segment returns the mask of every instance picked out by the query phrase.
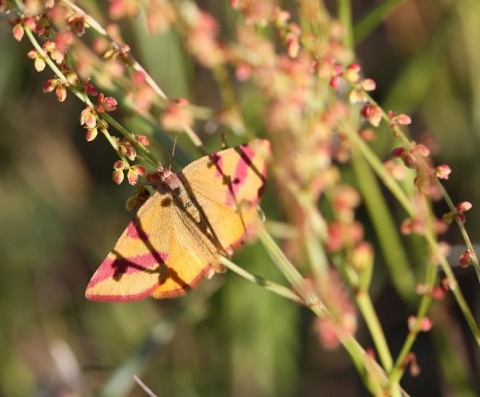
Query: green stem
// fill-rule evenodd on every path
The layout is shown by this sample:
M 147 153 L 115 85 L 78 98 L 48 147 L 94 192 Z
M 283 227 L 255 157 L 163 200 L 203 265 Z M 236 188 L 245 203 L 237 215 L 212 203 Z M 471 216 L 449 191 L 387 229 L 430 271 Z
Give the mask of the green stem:
M 355 143 L 357 147 L 380 179 L 398 200 L 410 217 L 415 217 L 415 210 L 406 195 L 400 187 L 386 171 L 383 165 L 373 152 L 360 138 L 356 132 L 342 122 L 342 129 L 350 140 Z M 480 331 L 458 285 L 455 277 L 447 261 L 444 256 L 438 254 L 441 267 L 447 276 L 452 287 L 452 292 L 459 305 L 466 320 L 479 345 L 480 345 Z M 439 249 L 436 237 L 431 230 L 425 231 L 425 238 L 432 252 L 438 253 Z
M 304 279 L 290 261 L 288 260 L 269 234 L 262 228 L 259 230 L 259 238 L 262 243 L 274 262 L 282 272 L 306 305 L 321 319 L 327 319 L 331 316 L 328 310 L 312 289 L 308 287 Z M 351 334 L 339 334 L 337 336 L 350 355 L 357 369 L 367 384 L 369 379 L 366 373 L 375 375 L 383 390 L 388 388 L 387 376 L 383 370 L 373 359 L 369 361 L 368 368 L 365 360 L 366 354 L 364 350 Z M 257 283 L 255 277 L 248 276 L 247 279 L 253 282 Z M 399 393 L 404 396 L 408 396 L 403 390 L 399 389 Z M 394 389 L 394 396 L 398 392 Z M 222 258 L 222 263 L 227 264 Z
M 478 345 L 480 346 L 480 330 L 477 325 L 474 317 L 470 310 L 460 289 L 457 281 L 454 275 L 448 262 L 444 256 L 439 256 L 439 262 L 442 269 L 445 273 L 449 283 L 449 287 L 451 290 L 456 300 L 469 327 L 475 338 Z M 430 234 L 426 234 L 426 238 L 431 247 L 435 246 L 436 242 L 434 236 Z
M 103 113 L 99 116 L 105 120 L 111 125 L 134 145 L 136 150 L 142 153 L 142 155 L 148 159 L 154 166 L 157 166 L 159 162 L 157 158 L 144 146 L 139 144 L 133 137 L 130 131 L 129 131 L 107 113 Z
M 281 250 L 270 235 L 264 228 L 260 228 L 259 235 L 260 240 L 273 261 L 291 284 L 293 288 L 307 306 L 320 305 L 325 310 L 325 306 L 320 302 L 318 297 L 312 289 L 307 284 L 302 276 L 295 267 L 288 259 Z
M 436 280 L 437 268 L 432 262 L 427 268 L 426 282 L 425 285 L 427 291 L 422 297 L 416 316 L 416 320 L 405 341 L 395 363 L 394 367 L 390 373 L 389 380 L 391 384 L 397 383 L 401 378 L 406 367 L 405 365 L 405 361 L 421 329 L 420 326 L 427 313 L 431 303 L 432 299 L 430 292 L 433 288 Z
M 293 301 L 302 304 L 302 300 L 293 292 L 290 289 L 268 280 L 262 277 L 253 274 L 245 270 L 237 265 L 233 262 L 226 258 L 227 257 L 222 256 L 220 262 L 225 266 L 238 275 L 249 281 L 253 283 L 261 286 L 268 290 Z
M 470 239 L 463 222 L 461 221 L 459 217 L 455 216 L 454 219 L 460 231 L 468 249 L 475 253 L 473 245 Z M 441 183 L 437 179 L 437 185 L 441 191 L 442 195 L 450 210 L 456 213 L 456 207 L 450 197 Z M 478 279 L 480 283 L 480 265 L 478 261 L 476 254 L 471 258 L 471 260 L 477 275 Z
M 353 32 L 352 19 L 351 0 L 337 0 L 338 17 L 342 24 L 344 29 L 345 33 L 343 37 L 343 44 L 345 48 L 353 51 L 354 45 L 354 37 Z
M 355 146 L 361 153 L 383 183 L 390 191 L 394 195 L 396 199 L 402 206 L 409 216 L 413 217 L 415 214 L 414 208 L 408 197 L 400 186 L 386 170 L 383 164 L 378 157 L 373 151 L 359 136 L 357 132 L 353 130 L 350 126 L 343 122 L 338 125 L 352 143 L 353 142 Z
M 38 42 L 29 28 L 25 25 L 23 25 L 24 31 L 31 43 L 35 49 L 54 73 L 65 85 L 69 90 L 83 102 L 93 107 L 94 106 L 86 94 L 77 89 L 75 86 L 71 85 L 65 76 L 58 67 L 52 60 L 45 52 Z
M 406 301 L 412 303 L 416 298 L 412 293 L 415 283 L 415 279 L 410 269 L 408 260 L 394 221 L 386 203 L 385 198 L 381 191 L 378 181 L 363 156 L 372 155 L 371 159 L 377 159 L 370 153 L 366 153 L 364 149 L 362 157 L 358 150 L 352 150 L 352 164 L 358 186 L 374 228 L 376 237 L 380 245 L 382 253 L 394 284 L 397 290 Z M 383 165 L 376 164 L 376 168 L 380 168 L 384 169 Z
M 393 365 L 393 361 L 384 333 L 369 296 L 365 291 L 360 291 L 356 296 L 356 301 L 371 335 L 380 359 L 384 368 L 388 372 L 390 371 Z

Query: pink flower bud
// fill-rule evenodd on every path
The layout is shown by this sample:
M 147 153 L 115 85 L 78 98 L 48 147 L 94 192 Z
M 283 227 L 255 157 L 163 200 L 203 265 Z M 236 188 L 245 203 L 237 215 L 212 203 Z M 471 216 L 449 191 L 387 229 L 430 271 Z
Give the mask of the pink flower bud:
M 74 14 L 68 18 L 68 24 L 70 27 L 73 33 L 74 33 L 79 37 L 83 36 L 85 32 L 85 26 L 86 28 L 85 19 L 85 15 L 78 14 Z
M 142 176 L 146 176 L 147 172 L 144 166 L 140 165 L 135 165 L 130 168 L 133 168 L 137 174 L 141 175 Z
M 21 23 L 18 23 L 13 27 L 12 32 L 14 39 L 20 42 L 22 39 L 24 35 L 24 29 Z
M 97 103 L 96 109 L 98 113 L 108 112 L 116 110 L 117 104 L 117 102 L 115 98 L 111 97 L 105 97 L 103 93 L 99 93 L 97 99 L 98 105 Z
M 339 85 L 339 78 L 338 76 L 334 76 L 332 77 L 331 78 L 329 84 L 331 88 L 336 89 L 338 89 Z
M 358 81 L 360 77 L 359 74 L 361 70 L 360 65 L 356 63 L 352 63 L 354 64 L 349 65 L 343 73 L 343 78 L 348 81 L 354 83 Z
M 475 253 L 474 251 L 469 249 L 470 250 L 466 250 L 460 257 L 459 259 L 461 267 L 466 267 L 471 263 L 472 259 L 475 255 Z
M 354 89 L 352 89 L 349 94 L 349 101 L 351 104 L 360 103 L 366 102 L 367 98 L 365 94 L 362 90 Z
M 473 207 L 471 203 L 467 201 L 463 201 L 465 202 L 458 203 L 456 206 L 456 210 L 459 212 L 465 212 L 469 210 Z
M 410 218 L 406 219 L 401 223 L 400 230 L 402 234 L 407 235 L 414 233 L 418 235 L 423 235 L 425 232 L 425 227 L 424 223 L 420 220 L 413 218 Z
M 445 291 L 443 288 L 439 287 L 434 287 L 432 291 L 431 290 L 431 295 L 434 300 L 439 301 L 443 300 L 445 296 Z
M 410 331 L 416 330 L 415 329 L 415 328 L 418 324 L 418 327 L 419 331 L 426 332 L 430 330 L 432 326 L 432 322 L 430 318 L 426 317 L 422 318 L 418 321 L 417 317 L 411 315 L 408 319 L 408 326 Z
M 376 105 L 366 104 L 361 111 L 361 115 L 374 126 L 378 127 L 381 121 L 382 117 L 382 109 L 378 106 Z
M 123 170 L 117 170 L 113 172 L 112 178 L 115 183 L 119 185 L 123 182 L 124 178 L 124 175 Z
M 374 80 L 370 79 L 364 79 L 360 84 L 361 88 L 365 91 L 369 92 L 370 91 L 374 91 L 376 87 L 376 84 Z
M 98 95 L 98 91 L 96 87 L 91 83 L 89 79 L 84 79 L 82 82 L 84 88 L 86 92 L 89 96 L 96 96 Z
M 127 178 L 130 185 L 136 185 L 138 182 L 138 175 L 136 171 L 132 168 L 130 168 L 127 173 Z
M 126 168 L 125 163 L 121 160 L 117 160 L 114 164 L 114 170 L 124 170 Z
M 107 112 L 116 110 L 117 104 L 117 102 L 115 98 L 111 97 L 106 97 L 103 103 L 103 106 L 104 108 Z
M 287 51 L 288 55 L 292 58 L 297 58 L 300 50 L 300 44 L 298 40 L 298 38 L 293 35 L 288 35 L 290 36 L 287 40 Z
M 403 156 L 403 155 L 406 150 L 404 147 L 400 147 L 393 149 L 391 153 L 391 157 L 395 158 L 399 158 Z
M 55 79 L 48 79 L 43 85 L 43 92 L 46 93 L 51 92 L 56 88 L 57 84 L 57 80 Z
M 144 146 L 149 146 L 150 143 L 148 137 L 144 135 L 137 135 L 136 138 L 138 143 Z
M 95 112 L 91 107 L 87 106 L 81 113 L 80 117 L 80 121 L 81 125 L 85 126 L 89 129 L 93 128 L 97 126 L 97 121 L 96 117 Z
M 119 147 L 121 151 L 128 159 L 132 161 L 135 160 L 137 154 L 135 149 L 131 143 L 129 142 L 124 141 L 119 144 Z
M 45 61 L 42 57 L 38 56 L 37 56 L 34 61 L 34 67 L 37 72 L 40 72 L 44 70 L 46 66 L 46 62 Z
M 408 115 L 402 114 L 395 116 L 392 121 L 393 121 L 397 124 L 402 125 L 410 125 L 412 121 L 411 122 L 411 118 Z
M 86 135 L 86 139 L 88 142 L 92 141 L 97 137 L 98 133 L 98 130 L 95 126 L 94 128 L 88 129 Z
M 64 85 L 59 83 L 55 91 L 56 96 L 58 101 L 61 102 L 65 101 L 67 95 L 67 91 Z
M 249 64 L 245 63 L 241 63 L 236 67 L 235 72 L 235 76 L 237 80 L 243 82 L 247 81 L 250 77 L 252 73 L 252 68 Z
M 430 155 L 430 151 L 426 146 L 422 144 L 417 144 L 412 150 L 419 154 L 419 155 L 423 157 L 427 157 Z
M 435 169 L 435 173 L 438 179 L 441 179 L 448 180 L 449 176 L 451 172 L 451 168 L 447 165 L 445 164 L 444 164 L 437 166 Z
M 36 22 L 34 17 L 29 16 L 24 18 L 23 23 L 29 29 L 33 31 L 36 29 Z

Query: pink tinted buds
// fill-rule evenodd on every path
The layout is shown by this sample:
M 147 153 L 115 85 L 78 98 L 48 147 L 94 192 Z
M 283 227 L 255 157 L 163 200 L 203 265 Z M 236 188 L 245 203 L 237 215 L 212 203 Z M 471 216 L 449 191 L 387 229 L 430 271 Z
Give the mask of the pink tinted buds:
M 40 72 L 44 70 L 46 65 L 44 58 L 35 50 L 32 50 L 27 53 L 28 58 L 29 58 L 34 60 L 34 65 L 36 72 Z
M 410 125 L 412 121 L 410 117 L 411 116 L 409 116 L 405 114 L 401 114 L 392 116 L 393 112 L 389 112 L 389 116 L 391 119 L 391 125 Z
M 138 143 L 144 146 L 149 146 L 150 143 L 148 137 L 147 137 L 143 135 L 136 135 L 136 139 Z
M 425 233 L 425 226 L 424 222 L 414 218 L 409 218 L 407 219 L 406 219 L 401 223 L 400 230 L 403 235 L 409 235 L 413 233 L 413 234 L 422 235 Z
M 331 77 L 329 84 L 331 88 L 336 89 L 339 87 L 340 80 L 339 76 L 335 76 Z
M 235 75 L 237 79 L 238 80 L 242 82 L 246 81 L 251 77 L 253 69 L 252 68 L 249 64 L 243 62 L 238 65 L 237 66 L 235 70 Z
M 71 29 L 73 33 L 79 37 L 83 36 L 85 32 L 86 23 L 85 22 L 85 15 L 79 14 L 74 14 L 68 18 L 67 22 Z
M 84 126 L 89 129 L 93 128 L 97 126 L 97 122 L 95 110 L 89 106 L 87 106 L 81 113 L 80 118 L 80 122 L 82 126 Z
M 371 124 L 377 128 L 380 124 L 382 117 L 382 110 L 379 106 L 375 105 L 368 104 L 363 107 L 361 111 L 361 115 Z
M 127 174 L 127 178 L 128 182 L 132 185 L 137 185 L 139 176 L 145 176 L 147 173 L 144 167 L 140 165 L 136 165 L 130 166 L 121 160 L 119 160 L 114 163 L 114 169 L 112 177 L 115 183 L 120 184 L 124 181 L 124 171 L 128 169 Z
M 418 153 L 420 156 L 425 158 L 429 156 L 430 155 L 430 151 L 426 146 L 422 144 L 417 144 L 412 150 L 412 152 Z
M 430 153 L 429 149 L 425 146 L 420 144 L 411 149 L 403 147 L 395 148 L 391 153 L 392 158 L 400 158 L 404 163 L 407 168 L 416 168 L 418 161 L 418 157 L 427 157 Z
M 297 37 L 293 34 L 288 34 L 287 41 L 287 51 L 288 55 L 292 58 L 296 58 L 298 55 L 300 51 L 300 44 Z
M 440 165 L 435 168 L 435 173 L 438 179 L 441 179 L 448 180 L 449 176 L 451 173 L 451 169 L 448 165 L 444 164 Z
M 60 49 L 54 41 L 46 41 L 43 45 L 42 47 L 45 52 L 49 54 L 53 61 L 54 60 L 59 66 L 64 60 L 65 56 L 65 52 Z
M 22 24 L 21 23 L 17 23 L 13 28 L 12 30 L 13 38 L 14 36 L 15 40 L 20 41 L 23 39 L 24 33 L 24 29 Z
M 359 80 L 361 68 L 359 64 L 355 63 L 353 63 L 347 67 L 342 76 L 346 80 L 350 82 L 355 83 Z
M 475 257 L 476 255 L 474 250 L 470 249 L 468 249 L 460 256 L 459 261 L 461 266 L 463 267 L 467 267 Z
M 376 88 L 376 84 L 374 80 L 370 79 L 365 79 L 360 83 L 360 87 L 365 91 L 369 92 L 370 91 L 374 91 Z
M 97 127 L 93 127 L 93 128 L 87 130 L 86 136 L 86 140 L 89 142 L 94 140 L 97 137 L 98 133 L 98 129 Z
M 465 223 L 466 219 L 465 212 L 470 210 L 472 208 L 472 204 L 469 202 L 465 201 L 465 202 L 458 203 L 455 207 L 455 211 L 453 212 L 449 212 L 443 215 L 443 220 L 448 223 L 452 223 L 454 219 L 462 223 Z
M 45 93 L 55 91 L 55 94 L 59 102 L 63 102 L 66 98 L 67 94 L 67 90 L 66 89 L 65 84 L 62 80 L 58 79 L 50 79 L 45 82 L 43 86 L 43 90 Z
M 117 160 L 114 164 L 114 170 L 121 170 L 125 169 L 125 165 L 123 161 L 119 160 Z
M 465 223 L 466 219 L 464 212 L 465 212 L 471 209 L 472 208 L 472 204 L 469 202 L 462 202 L 458 204 L 457 204 L 455 208 L 456 208 L 456 217 L 460 222 Z
M 117 106 L 117 102 L 115 98 L 111 97 L 105 97 L 103 93 L 99 93 L 97 99 L 98 103 L 96 107 L 97 112 L 99 113 L 108 112 L 116 110 Z
M 134 147 L 130 142 L 126 141 L 121 141 L 118 146 L 120 151 L 130 160 L 133 161 L 136 157 L 137 153 Z
M 408 327 L 410 331 L 413 331 L 418 328 L 418 331 L 425 332 L 429 331 L 432 327 L 432 322 L 430 318 L 426 317 L 419 319 L 418 318 L 414 316 L 410 316 L 408 319 Z
M 88 95 L 90 96 L 94 96 L 94 97 L 98 95 L 98 91 L 96 87 L 91 83 L 89 79 L 84 79 L 82 82 L 83 87 Z
M 144 167 L 140 165 L 134 165 L 129 168 L 127 173 L 127 177 L 129 184 L 134 185 L 138 184 L 138 179 L 139 175 L 145 176 L 146 175 L 146 171 Z
M 456 206 L 456 210 L 459 212 L 465 212 L 469 210 L 473 207 L 471 203 L 467 201 L 459 203 Z
M 114 169 L 113 173 L 112 178 L 115 183 L 119 185 L 123 182 L 124 178 L 124 174 L 123 172 L 126 167 L 126 166 L 123 161 L 119 160 L 114 163 Z

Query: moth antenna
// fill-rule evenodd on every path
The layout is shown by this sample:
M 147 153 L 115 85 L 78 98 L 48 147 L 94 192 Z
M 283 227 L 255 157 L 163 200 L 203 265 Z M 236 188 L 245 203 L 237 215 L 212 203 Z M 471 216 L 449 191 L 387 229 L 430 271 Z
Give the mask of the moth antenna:
M 170 162 L 168 170 L 171 171 L 174 155 L 177 142 L 178 134 L 179 133 L 175 133 L 174 141 L 173 143 L 171 155 Z

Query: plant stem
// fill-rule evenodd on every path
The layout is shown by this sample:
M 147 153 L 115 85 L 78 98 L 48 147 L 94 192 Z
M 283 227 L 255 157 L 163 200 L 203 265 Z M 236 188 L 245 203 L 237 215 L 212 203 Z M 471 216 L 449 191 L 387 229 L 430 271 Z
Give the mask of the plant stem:
M 293 301 L 297 303 L 303 303 L 301 299 L 293 292 L 290 289 L 268 280 L 262 277 L 253 274 L 245 270 L 237 265 L 233 262 L 226 258 L 227 257 L 222 256 L 220 262 L 229 269 L 248 281 L 261 286 L 268 290 Z
M 368 294 L 364 291 L 360 291 L 356 295 L 356 300 L 366 324 L 369 330 L 371 335 L 380 359 L 384 368 L 388 372 L 390 371 L 393 365 L 392 357 L 382 328 L 373 306 L 372 302 Z

